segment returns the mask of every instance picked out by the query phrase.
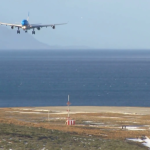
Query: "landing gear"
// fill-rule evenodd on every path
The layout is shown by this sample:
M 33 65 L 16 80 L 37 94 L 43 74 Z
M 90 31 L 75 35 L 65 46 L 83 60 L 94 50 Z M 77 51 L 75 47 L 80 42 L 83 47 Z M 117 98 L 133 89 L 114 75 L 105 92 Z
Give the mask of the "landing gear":
M 32 34 L 35 34 L 35 31 L 33 29 Z
M 20 31 L 18 26 L 17 34 L 20 34 Z
M 27 30 L 24 32 L 27 33 Z
M 20 34 L 20 30 L 17 30 L 17 34 Z

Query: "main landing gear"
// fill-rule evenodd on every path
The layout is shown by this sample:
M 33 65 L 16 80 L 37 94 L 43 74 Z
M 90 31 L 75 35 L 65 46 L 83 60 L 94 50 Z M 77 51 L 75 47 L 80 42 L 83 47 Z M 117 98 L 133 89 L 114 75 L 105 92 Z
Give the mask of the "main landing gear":
M 20 31 L 18 26 L 17 34 L 20 34 Z
M 20 34 L 20 30 L 17 30 L 17 34 Z
M 27 33 L 27 30 L 24 32 Z
M 32 34 L 35 34 L 35 32 L 33 28 Z
M 32 34 L 35 34 L 35 31 L 32 31 Z

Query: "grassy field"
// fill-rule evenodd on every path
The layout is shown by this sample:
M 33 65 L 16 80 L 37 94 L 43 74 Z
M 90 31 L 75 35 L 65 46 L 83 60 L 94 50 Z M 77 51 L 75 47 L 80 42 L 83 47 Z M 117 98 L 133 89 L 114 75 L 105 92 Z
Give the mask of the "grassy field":
M 50 112 L 49 117 L 50 120 L 48 122 L 48 115 L 47 111 L 37 110 L 34 108 L 0 108 L 0 150 L 63 150 L 131 150 L 147 150 L 148 148 L 143 146 L 141 143 L 132 142 L 125 139 L 130 138 L 141 138 L 142 136 L 146 136 L 150 137 L 150 114 L 147 108 L 139 108 L 142 110 L 139 114 L 137 113 L 123 113 L 119 113 L 115 107 L 116 111 L 110 112 L 104 112 L 94 113 L 90 112 L 86 113 L 75 113 L 70 115 L 72 119 L 76 120 L 76 126 L 69 126 L 65 125 L 66 117 L 67 115 L 63 113 L 59 113 L 52 111 Z M 138 130 L 134 130 L 122 129 L 122 125 L 131 126 L 139 126 Z M 140 109 L 134 108 L 138 111 Z
M 100 138 L 100 137 L 92 135 L 81 135 L 74 133 L 58 131 L 58 130 L 47 129 L 39 127 L 32 127 L 9 124 L 0 123 L 0 150 L 10 150 L 8 149 L 17 150 L 131 150 L 146 150 L 147 148 L 138 143 L 136 143 L 130 142 L 124 139 L 125 140 L 117 140 Z

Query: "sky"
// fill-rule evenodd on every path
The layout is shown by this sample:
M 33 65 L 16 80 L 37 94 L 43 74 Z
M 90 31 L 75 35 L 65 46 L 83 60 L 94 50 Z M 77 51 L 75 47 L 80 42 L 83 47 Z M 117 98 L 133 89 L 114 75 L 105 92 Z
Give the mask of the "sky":
M 22 20 L 27 18 L 28 10 L 30 13 L 30 23 L 40 23 L 45 24 L 62 23 L 67 22 L 67 25 L 57 26 L 55 30 L 51 28 L 43 28 L 34 35 L 33 36 L 38 40 L 44 43 L 48 44 L 52 46 L 73 47 L 83 47 L 101 49 L 150 49 L 150 0 L 0 0 L 0 22 L 13 23 L 20 23 Z M 31 31 L 28 32 L 31 34 Z

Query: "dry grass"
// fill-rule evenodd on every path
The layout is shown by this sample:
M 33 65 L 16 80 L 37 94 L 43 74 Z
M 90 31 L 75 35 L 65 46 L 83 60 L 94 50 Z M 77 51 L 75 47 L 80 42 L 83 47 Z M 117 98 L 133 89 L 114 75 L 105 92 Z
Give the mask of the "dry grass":
M 145 130 L 141 131 L 136 131 L 122 130 L 121 127 L 123 125 L 149 125 L 150 123 L 150 115 L 136 115 L 113 113 L 85 113 L 73 114 L 72 113 L 71 118 L 77 121 L 75 126 L 66 126 L 65 123 L 65 118 L 68 117 L 64 114 L 59 114 L 50 113 L 50 122 L 47 121 L 47 116 L 48 118 L 47 112 L 42 112 L 41 114 L 23 113 L 16 112 L 16 110 L 15 109 L 7 108 L 2 108 L 4 109 L 0 109 L 0 122 L 10 124 L 14 124 L 24 126 L 42 127 L 48 129 L 52 129 L 59 130 L 64 132 L 68 132 L 87 135 L 93 135 L 109 139 L 117 139 L 134 138 L 139 137 L 143 135 L 149 136 L 150 138 L 150 133 L 149 126 L 144 126 Z M 94 123 L 102 123 L 102 125 L 98 126 L 92 126 L 89 124 L 85 124 L 84 121 L 91 121 Z M 24 110 L 22 111 L 25 112 L 33 112 L 30 110 L 31 111 Z

